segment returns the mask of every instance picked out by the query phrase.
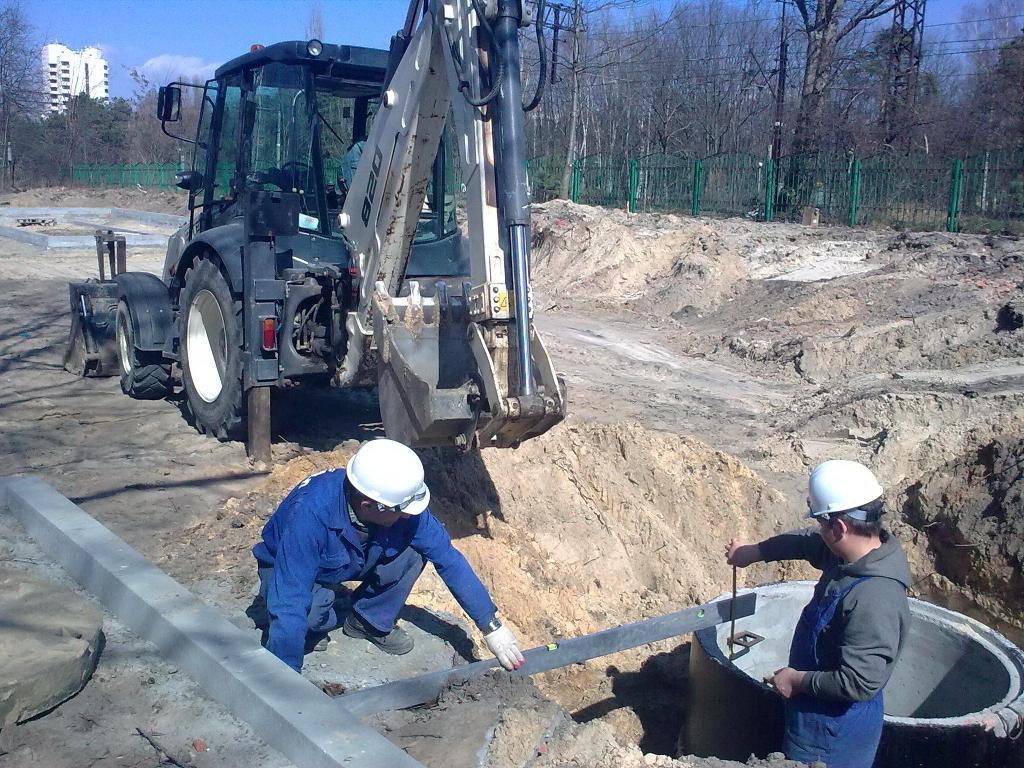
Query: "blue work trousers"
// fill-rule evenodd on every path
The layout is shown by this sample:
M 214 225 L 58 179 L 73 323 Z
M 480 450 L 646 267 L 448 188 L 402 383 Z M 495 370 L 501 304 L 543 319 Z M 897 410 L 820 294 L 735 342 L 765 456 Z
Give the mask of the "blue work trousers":
M 868 701 L 846 702 L 824 700 L 804 693 L 786 701 L 783 752 L 788 759 L 808 763 L 823 761 L 831 768 L 871 768 L 880 741 L 884 717 L 883 694 L 881 690 Z M 856 586 L 868 577 L 861 577 L 840 592 L 824 594 L 820 600 L 813 600 L 804 608 L 795 631 L 790 651 L 789 666 L 797 670 L 812 671 L 822 669 L 817 643 L 833 618 L 842 599 Z
M 367 624 L 382 634 L 392 631 L 400 612 L 425 565 L 425 558 L 409 546 L 390 559 L 384 556 L 379 545 L 370 545 L 363 568 L 344 576 L 340 581 L 358 580 L 362 582 L 352 594 L 352 610 Z M 336 628 L 339 622 L 335 609 L 336 593 L 334 586 L 314 583 L 307 611 L 307 626 L 310 633 L 324 633 Z M 273 576 L 273 567 L 260 564 L 258 568 L 260 583 L 260 595 L 265 601 Z

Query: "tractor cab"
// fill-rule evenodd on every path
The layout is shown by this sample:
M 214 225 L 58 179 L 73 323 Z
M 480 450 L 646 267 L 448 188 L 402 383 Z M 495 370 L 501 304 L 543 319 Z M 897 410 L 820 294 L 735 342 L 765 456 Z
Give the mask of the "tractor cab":
M 255 49 L 222 65 L 203 89 L 191 170 L 179 175 L 178 185 L 190 193 L 191 218 L 187 240 L 240 220 L 242 203 L 249 192 L 282 192 L 297 195 L 298 233 L 277 238 L 279 250 L 290 251 L 294 267 L 321 264 L 347 265 L 349 257 L 337 220 L 358 165 L 379 100 L 387 69 L 388 52 L 373 49 L 325 44 L 314 40 L 285 42 Z M 460 259 L 455 212 L 456 185 L 451 182 L 445 160 L 447 142 L 442 142 L 421 215 L 407 272 L 411 276 L 452 276 L 467 273 Z M 158 115 L 164 124 L 180 117 L 182 82 L 162 88 Z M 168 263 L 165 278 L 173 265 Z

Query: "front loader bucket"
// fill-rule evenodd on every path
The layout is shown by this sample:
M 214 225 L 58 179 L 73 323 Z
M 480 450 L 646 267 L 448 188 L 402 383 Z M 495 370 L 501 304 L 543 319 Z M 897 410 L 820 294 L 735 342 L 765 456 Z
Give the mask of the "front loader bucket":
M 93 376 L 100 377 L 118 375 L 118 359 L 116 345 L 116 316 L 118 300 L 118 287 L 115 282 L 82 281 L 69 284 L 71 319 L 71 328 L 63 362 L 66 370 L 79 376 Z

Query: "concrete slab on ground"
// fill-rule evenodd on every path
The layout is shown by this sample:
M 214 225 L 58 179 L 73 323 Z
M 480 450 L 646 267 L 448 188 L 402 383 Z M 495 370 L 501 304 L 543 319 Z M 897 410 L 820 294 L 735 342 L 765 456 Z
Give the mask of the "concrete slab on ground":
M 3 207 L 0 211 L 0 237 L 27 243 L 46 249 L 88 248 L 95 245 L 94 231 L 98 229 L 111 229 L 125 236 L 126 245 L 136 247 L 166 247 L 168 235 L 188 220 L 182 216 L 120 208 Z M 53 221 L 51 226 L 18 227 L 18 219 L 39 219 Z

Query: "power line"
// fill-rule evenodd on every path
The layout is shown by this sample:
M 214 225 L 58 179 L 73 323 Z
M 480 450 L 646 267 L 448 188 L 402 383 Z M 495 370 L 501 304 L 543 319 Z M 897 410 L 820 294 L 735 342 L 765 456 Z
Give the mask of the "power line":
M 969 38 L 953 40 L 939 40 L 932 44 L 937 45 L 944 45 L 958 43 L 970 43 L 991 42 L 1006 41 L 1018 39 L 1023 36 L 1019 34 L 1010 36 L 983 38 Z
M 976 19 L 972 19 L 955 22 L 949 22 L 930 24 L 926 24 L 924 28 L 932 28 L 949 26 L 964 25 L 993 21 L 998 21 L 1019 18 L 1024 18 L 1024 14 L 1014 14 L 1014 15 Z

